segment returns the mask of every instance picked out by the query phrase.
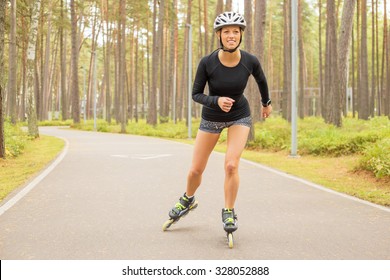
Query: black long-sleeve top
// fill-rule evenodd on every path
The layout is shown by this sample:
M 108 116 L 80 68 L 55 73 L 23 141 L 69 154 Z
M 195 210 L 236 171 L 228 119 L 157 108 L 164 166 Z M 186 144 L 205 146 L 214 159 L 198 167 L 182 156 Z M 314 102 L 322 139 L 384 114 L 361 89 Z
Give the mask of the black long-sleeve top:
M 255 56 L 245 51 L 240 50 L 241 54 L 240 62 L 234 67 L 226 67 L 220 61 L 218 55 L 218 50 L 202 58 L 198 66 L 193 86 L 192 97 L 194 101 L 203 105 L 202 114 L 202 118 L 209 121 L 226 122 L 233 121 L 250 116 L 250 111 L 249 104 L 243 93 L 247 84 L 249 76 L 253 75 L 257 83 L 262 98 L 261 102 L 265 104 L 270 100 L 267 81 L 259 61 Z M 235 100 L 231 109 L 229 112 L 224 112 L 218 105 L 218 97 L 229 97 Z M 208 82 L 209 90 L 209 95 L 204 94 L 204 89 Z

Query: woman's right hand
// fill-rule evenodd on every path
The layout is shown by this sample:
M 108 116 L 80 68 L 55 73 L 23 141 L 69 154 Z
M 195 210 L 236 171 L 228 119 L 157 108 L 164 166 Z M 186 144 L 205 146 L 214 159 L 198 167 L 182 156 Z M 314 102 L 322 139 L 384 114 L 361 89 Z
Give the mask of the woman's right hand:
M 235 100 L 231 98 L 227 97 L 219 97 L 218 100 L 218 104 L 222 111 L 227 112 L 229 112 L 231 109 Z

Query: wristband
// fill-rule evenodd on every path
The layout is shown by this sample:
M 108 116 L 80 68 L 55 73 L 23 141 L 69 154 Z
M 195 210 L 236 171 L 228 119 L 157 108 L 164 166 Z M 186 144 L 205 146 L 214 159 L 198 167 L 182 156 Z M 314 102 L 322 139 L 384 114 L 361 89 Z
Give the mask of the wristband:
M 265 107 L 269 107 L 267 106 L 271 105 L 271 100 L 269 100 L 265 103 L 262 102 L 262 106 Z

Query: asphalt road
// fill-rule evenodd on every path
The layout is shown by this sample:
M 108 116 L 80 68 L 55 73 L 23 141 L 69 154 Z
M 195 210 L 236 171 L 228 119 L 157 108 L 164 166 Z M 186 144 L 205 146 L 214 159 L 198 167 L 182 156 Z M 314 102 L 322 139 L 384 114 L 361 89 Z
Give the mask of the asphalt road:
M 192 146 L 165 140 L 137 136 L 77 131 L 55 128 L 40 128 L 41 134 L 53 135 L 66 139 L 67 145 L 62 155 L 34 181 L 20 189 L 0 204 L 0 259 L 57 259 L 61 260 L 150 259 L 167 260 L 186 259 L 246 259 L 289 260 L 360 259 L 367 260 L 390 259 L 390 209 L 378 206 L 327 190 L 321 187 L 277 171 L 243 160 L 240 165 L 241 185 L 236 206 L 239 228 L 235 235 L 235 249 L 228 248 L 220 217 L 223 204 L 223 154 L 213 152 L 203 178 L 203 183 L 197 194 L 198 208 L 165 232 L 160 229 L 168 217 L 168 212 L 184 192 L 186 177 L 192 154 Z

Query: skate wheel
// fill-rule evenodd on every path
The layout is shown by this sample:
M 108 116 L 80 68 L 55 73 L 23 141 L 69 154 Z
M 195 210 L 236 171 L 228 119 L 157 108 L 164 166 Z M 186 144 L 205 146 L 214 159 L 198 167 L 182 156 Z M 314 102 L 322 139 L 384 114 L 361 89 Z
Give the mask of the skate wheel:
M 233 238 L 233 234 L 232 233 L 228 233 L 227 235 L 228 243 L 229 248 L 233 248 L 234 244 Z
M 162 230 L 165 231 L 174 223 L 174 220 L 172 219 L 167 220 L 164 224 L 163 223 Z

